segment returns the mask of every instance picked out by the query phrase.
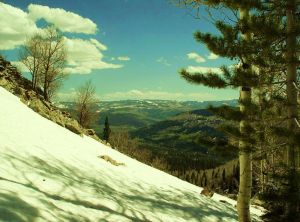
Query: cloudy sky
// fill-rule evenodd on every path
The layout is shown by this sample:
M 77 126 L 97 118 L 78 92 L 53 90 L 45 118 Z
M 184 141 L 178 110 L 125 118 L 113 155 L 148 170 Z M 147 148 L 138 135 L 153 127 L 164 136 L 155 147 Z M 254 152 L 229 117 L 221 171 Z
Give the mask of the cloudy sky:
M 220 66 L 231 62 L 213 54 L 204 46 L 194 41 L 193 34 L 196 30 L 211 32 L 216 32 L 210 22 L 204 19 L 195 19 L 187 9 L 174 6 L 167 0 L 59 0 L 4 0 L 5 4 L 0 2 L 0 53 L 5 55 L 8 59 L 17 63 L 18 57 L 18 48 L 23 44 L 24 40 L 40 30 L 47 23 L 54 24 L 66 36 L 66 46 L 68 53 L 68 65 L 66 69 L 70 75 L 59 92 L 59 96 L 64 99 L 69 99 L 76 89 L 87 80 L 92 80 L 100 100 L 141 99 L 160 99 L 183 100 L 225 100 L 239 97 L 237 91 L 229 90 L 213 90 L 207 87 L 191 85 L 185 82 L 178 74 L 178 69 L 185 68 L 192 72 L 212 70 L 217 71 Z M 199 11 L 204 15 L 205 11 Z

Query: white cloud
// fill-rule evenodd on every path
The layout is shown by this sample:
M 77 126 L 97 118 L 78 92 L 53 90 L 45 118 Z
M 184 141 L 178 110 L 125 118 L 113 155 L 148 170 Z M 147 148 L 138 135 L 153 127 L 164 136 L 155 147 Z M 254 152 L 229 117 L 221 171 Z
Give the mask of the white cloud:
M 62 102 L 74 102 L 77 96 L 78 92 L 78 88 L 74 88 L 72 87 L 68 89 L 67 90 L 67 91 L 62 92 L 58 92 L 55 96 L 54 101 L 57 102 L 61 101 Z M 100 100 L 103 98 L 99 99 L 101 98 L 96 94 L 96 98 Z
M 47 6 L 36 5 L 32 4 L 28 6 L 28 13 L 23 11 L 20 9 L 4 3 L 0 3 L 0 50 L 11 50 L 24 44 L 25 40 L 32 35 L 40 31 L 36 24 L 37 20 L 44 18 L 47 22 L 52 23 L 58 28 L 65 32 L 91 34 L 95 33 L 97 29 L 97 25 L 92 21 L 74 13 L 63 10 L 65 9 L 51 8 Z M 80 39 L 75 39 L 65 38 L 66 44 L 66 48 L 68 52 L 68 67 L 64 70 L 71 74 L 90 74 L 93 70 L 122 68 L 122 65 L 108 63 L 103 61 L 104 56 L 102 52 L 103 51 L 107 50 L 107 47 L 96 39 L 92 38 L 88 40 Z M 19 62 L 15 61 L 14 63 L 21 71 L 29 71 Z
M 117 59 L 120 61 L 128 61 L 131 59 L 127 56 L 119 56 Z
M 169 64 L 168 61 L 163 57 L 161 57 L 156 60 L 157 62 L 162 64 L 166 66 L 171 66 L 170 62 Z
M 65 43 L 67 51 L 68 56 L 67 60 L 69 66 L 64 70 L 71 74 L 88 74 L 95 70 L 106 69 L 110 69 L 121 68 L 122 65 L 107 63 L 102 60 L 104 56 L 99 48 L 98 44 L 95 44 L 95 39 L 86 40 L 80 39 L 73 39 L 65 38 Z M 103 45 L 97 41 L 99 44 Z
M 90 39 L 90 42 L 94 44 L 99 50 L 103 50 L 103 51 L 107 50 L 107 47 L 103 44 L 98 41 L 99 40 L 94 39 Z
M 57 101 L 72 102 L 75 100 L 77 94 L 75 89 L 73 87 L 71 90 L 70 88 L 68 92 L 60 92 L 56 94 L 54 100 Z
M 27 13 L 18 8 L 16 8 L 7 4 L 1 3 L 0 4 L 0 50 L 8 50 L 13 49 L 23 44 L 27 37 L 38 31 L 38 29 L 34 21 L 30 20 Z
M 190 59 L 196 61 L 198 63 L 202 63 L 206 61 L 205 58 L 204 58 L 198 54 L 194 52 L 189 53 L 187 55 L 188 59 Z
M 214 100 L 218 98 L 215 95 L 207 93 L 190 93 L 174 92 L 156 91 L 152 91 L 150 90 L 146 91 L 138 90 L 134 89 L 126 92 L 117 92 L 106 94 L 100 96 L 102 100 L 116 100 L 137 99 L 146 99 L 153 100 L 160 99 L 169 100 L 188 101 L 186 100 L 195 101 Z
M 67 11 L 63 9 L 57 8 L 50 8 L 47 6 L 38 5 L 34 4 L 30 4 L 28 7 L 29 15 L 30 18 L 35 22 L 39 20 L 40 19 L 44 19 L 49 23 L 53 24 L 59 29 L 64 32 L 78 33 L 91 34 L 95 34 L 97 30 L 97 26 L 94 22 L 87 18 L 84 18 L 79 15 L 72 12 Z
M 16 68 L 17 66 L 17 69 L 21 72 L 29 72 L 28 68 L 21 62 L 19 61 L 12 61 L 11 64 L 15 66 Z
M 188 66 L 186 70 L 191 73 L 202 73 L 215 72 L 213 73 L 221 74 L 222 72 L 220 68 L 212 67 L 195 66 L 194 66 Z
M 98 95 L 97 96 L 100 101 L 106 101 L 129 100 L 165 100 L 188 101 L 208 101 L 232 99 L 236 99 L 236 97 L 228 97 L 228 95 L 221 97 L 212 92 L 213 93 L 192 93 L 174 92 L 170 92 L 158 90 L 157 91 L 151 90 L 142 90 L 134 89 L 127 91 L 122 91 Z M 59 92 L 56 97 L 55 101 L 73 101 L 76 96 L 76 91 L 74 88 L 70 88 L 67 92 Z
M 207 58 L 210 60 L 214 60 L 219 58 L 219 56 L 213 53 L 210 53 Z

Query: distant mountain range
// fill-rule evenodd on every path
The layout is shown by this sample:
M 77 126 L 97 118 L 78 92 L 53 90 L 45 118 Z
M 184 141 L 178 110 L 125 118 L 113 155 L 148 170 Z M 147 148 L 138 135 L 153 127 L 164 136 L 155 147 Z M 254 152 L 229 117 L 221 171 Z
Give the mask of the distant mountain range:
M 118 130 L 122 129 L 133 130 L 140 128 L 145 127 L 157 122 L 165 120 L 171 117 L 188 111 L 204 109 L 211 105 L 214 106 L 228 105 L 231 106 L 237 106 L 238 100 L 214 101 L 206 101 L 202 102 L 192 101 L 182 101 L 160 100 L 122 100 L 120 101 L 101 101 L 98 108 L 99 116 L 93 127 L 99 132 L 102 130 L 106 115 L 108 116 L 110 125 L 113 129 Z M 74 108 L 74 103 L 70 102 L 60 102 L 57 106 L 68 110 L 72 112 Z

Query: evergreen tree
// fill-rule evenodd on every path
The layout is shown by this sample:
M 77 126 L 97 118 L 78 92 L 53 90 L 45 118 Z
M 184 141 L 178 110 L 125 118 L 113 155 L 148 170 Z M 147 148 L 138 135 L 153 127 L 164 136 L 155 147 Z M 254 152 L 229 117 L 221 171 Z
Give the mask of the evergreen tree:
M 265 135 L 264 142 L 267 145 L 271 145 L 272 151 L 272 162 L 273 168 L 271 177 L 270 177 L 263 195 L 269 204 L 269 215 L 272 221 L 298 221 L 300 217 L 300 193 L 299 160 L 297 164 L 297 158 L 299 158 L 299 151 L 300 143 L 299 139 L 298 104 L 297 100 L 299 77 L 297 70 L 299 66 L 299 60 L 298 56 L 300 31 L 299 26 L 299 9 L 300 1 L 296 0 L 280 0 L 265 2 L 266 11 L 263 16 L 257 17 L 253 27 L 254 32 L 257 25 L 256 34 L 267 41 L 272 43 L 271 49 L 265 58 L 266 62 L 260 63 L 260 68 L 263 68 L 263 63 L 267 65 L 270 73 L 271 70 L 278 84 L 272 86 L 272 91 L 276 90 L 277 92 L 271 96 L 273 104 L 271 104 L 272 109 L 267 111 L 268 115 L 273 117 L 272 124 L 269 123 L 265 129 L 270 130 L 269 135 Z M 285 149 L 278 151 L 278 144 L 280 144 Z M 269 29 L 260 29 L 261 23 Z M 274 152 L 278 160 L 274 162 Z M 268 141 L 275 141 L 272 145 Z M 277 118 L 277 123 L 273 120 Z
M 241 13 L 236 24 L 230 25 L 217 21 L 215 26 L 222 32 L 222 37 L 198 32 L 195 36 L 196 40 L 205 43 L 212 52 L 223 57 L 236 58 L 240 61 L 240 66 L 231 71 L 223 67 L 223 78 L 216 73 L 190 73 L 185 70 L 181 71 L 182 76 L 190 82 L 217 88 L 240 87 L 240 111 L 235 110 L 225 107 L 213 110 L 226 117 L 240 120 L 240 130 L 236 130 L 231 127 L 223 128 L 234 138 L 239 139 L 240 161 L 240 191 L 251 183 L 245 177 L 251 166 L 251 153 L 255 150 L 255 157 L 261 160 L 271 158 L 273 177 L 269 181 L 263 175 L 264 161 L 261 162 L 261 182 L 264 186 L 267 180 L 272 190 L 277 185 L 276 192 L 271 193 L 271 210 L 278 209 L 284 209 L 281 216 L 273 219 L 291 221 L 298 220 L 300 208 L 299 169 L 299 159 L 299 145 L 300 147 L 297 94 L 299 77 L 297 70 L 299 66 L 299 36 L 300 32 L 299 21 L 299 0 L 257 1 L 241 1 L 237 0 L 219 1 L 199 1 L 187 0 L 186 2 L 194 6 L 198 4 L 204 4 L 208 6 L 225 6 L 231 9 L 236 9 Z M 250 221 L 248 208 L 250 197 L 248 191 L 246 197 L 240 193 L 238 203 L 239 221 Z M 279 150 L 282 146 L 286 147 L 285 152 Z M 274 162 L 274 155 L 278 160 Z M 258 152 L 254 148 L 258 148 Z
M 109 142 L 110 134 L 111 134 L 111 130 L 109 126 L 108 117 L 106 116 L 104 129 L 103 130 L 103 139 L 107 142 Z
M 234 24 L 230 22 L 217 21 L 215 24 L 223 36 L 215 36 L 199 32 L 195 34 L 196 40 L 205 44 L 214 53 L 221 56 L 238 60 L 240 65 L 232 70 L 222 67 L 223 77 L 215 73 L 190 73 L 184 69 L 180 74 L 191 83 L 201 84 L 216 88 L 240 88 L 240 110 L 234 110 L 227 107 L 215 108 L 213 110 L 226 118 L 240 121 L 240 130 L 227 126 L 223 128 L 235 140 L 239 140 L 240 162 L 240 191 L 245 188 L 246 184 L 250 185 L 250 181 L 245 177 L 251 165 L 253 150 L 255 159 L 261 160 L 260 165 L 261 188 L 271 194 L 267 200 L 271 204 L 269 210 L 274 211 L 278 209 L 277 216 L 273 217 L 271 221 L 297 221 L 300 217 L 299 152 L 300 142 L 297 95 L 299 80 L 299 39 L 300 35 L 299 10 L 300 0 L 255 1 L 227 0 L 222 1 L 208 0 L 199 1 L 195 0 L 181 0 L 194 8 L 203 5 L 216 8 L 223 7 L 239 11 L 238 21 Z M 249 221 L 248 201 L 250 197 L 249 193 L 245 196 L 240 193 L 238 204 L 240 221 Z M 268 163 L 271 167 L 266 175 L 265 168 Z
M 252 63 L 253 59 L 257 53 L 256 43 L 253 39 L 249 24 L 251 22 L 249 10 L 258 10 L 262 7 L 259 1 L 218 1 L 210 0 L 201 2 L 209 6 L 224 6 L 228 8 L 239 12 L 238 22 L 232 25 L 226 24 L 222 21 L 217 21 L 215 25 L 223 35 L 221 36 L 214 36 L 208 33 L 195 32 L 195 40 L 203 43 L 215 54 L 225 57 L 238 60 L 240 64 L 231 69 L 227 67 L 222 67 L 223 77 L 216 73 L 211 72 L 207 73 L 189 73 L 186 69 L 180 72 L 181 76 L 189 82 L 203 85 L 215 88 L 240 88 L 240 109 L 238 110 L 229 107 L 213 108 L 212 110 L 229 119 L 239 121 L 239 127 L 226 126 L 224 129 L 235 138 L 239 140 L 238 149 L 239 147 L 240 175 L 240 179 L 238 201 L 237 207 L 240 221 L 251 221 L 249 208 L 251 195 L 252 171 L 252 155 L 254 140 L 254 130 L 252 126 L 254 110 L 254 105 L 251 101 L 253 88 L 258 88 L 258 75 L 253 68 Z

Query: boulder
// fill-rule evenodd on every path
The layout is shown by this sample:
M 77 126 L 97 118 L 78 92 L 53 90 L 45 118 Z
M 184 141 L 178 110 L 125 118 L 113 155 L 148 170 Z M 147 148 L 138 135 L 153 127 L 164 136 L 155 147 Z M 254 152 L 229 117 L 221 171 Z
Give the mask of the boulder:
M 76 121 L 67 121 L 69 122 L 65 123 L 65 127 L 71 131 L 77 134 L 81 135 L 82 133 L 82 131 L 79 125 Z
M 237 194 L 228 194 L 227 196 L 231 199 L 237 200 Z
M 68 118 L 71 118 L 71 114 L 65 111 L 62 111 L 62 115 L 63 115 Z
M 86 133 L 90 136 L 96 135 L 96 133 L 94 129 L 86 129 Z
M 110 157 L 106 155 L 102 155 L 104 156 L 99 156 L 99 158 L 103 159 L 108 162 L 115 166 L 125 166 L 125 164 L 124 163 L 120 163 Z
M 210 190 L 206 187 L 204 187 L 200 194 L 206 196 L 210 198 L 213 196 L 214 192 Z
M 252 205 L 256 205 L 261 206 L 265 203 L 256 196 L 254 196 L 253 198 L 252 196 L 251 203 Z

